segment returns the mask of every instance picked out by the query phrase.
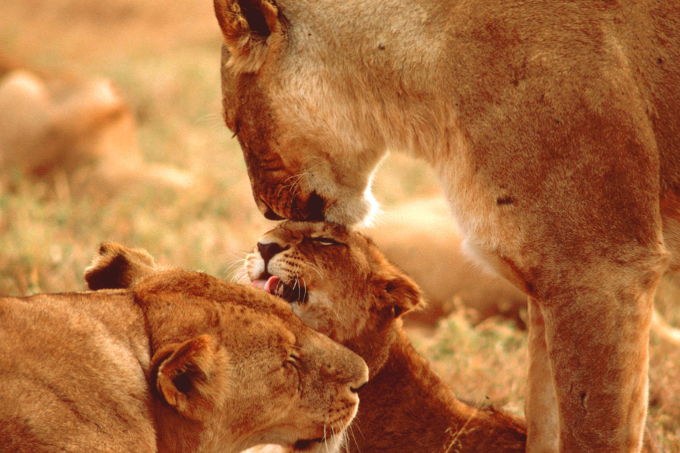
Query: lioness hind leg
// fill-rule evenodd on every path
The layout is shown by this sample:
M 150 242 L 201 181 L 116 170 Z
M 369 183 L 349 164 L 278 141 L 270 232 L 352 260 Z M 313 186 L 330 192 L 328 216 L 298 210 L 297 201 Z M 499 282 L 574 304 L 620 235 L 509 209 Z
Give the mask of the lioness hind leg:
M 541 309 L 537 301 L 530 297 L 528 303 L 529 325 L 529 360 L 527 390 L 525 405 L 525 412 L 527 416 L 527 430 L 528 434 L 527 453 L 557 453 L 559 436 L 559 421 L 557 407 L 557 402 L 546 342 L 545 323 Z
M 90 266 L 84 271 L 84 277 L 88 284 L 88 287 L 92 290 L 129 288 L 136 280 L 159 270 L 152 257 L 143 249 L 131 249 L 116 243 L 106 242 L 99 246 L 97 255 Z
M 614 277 L 615 272 L 608 272 L 611 280 L 602 282 L 598 288 L 593 285 L 583 286 L 562 293 L 541 304 L 551 368 L 553 372 L 560 417 L 559 426 L 561 452 L 637 453 L 641 448 L 647 401 L 648 341 L 653 308 L 653 295 L 662 273 L 662 266 L 633 269 L 629 267 Z

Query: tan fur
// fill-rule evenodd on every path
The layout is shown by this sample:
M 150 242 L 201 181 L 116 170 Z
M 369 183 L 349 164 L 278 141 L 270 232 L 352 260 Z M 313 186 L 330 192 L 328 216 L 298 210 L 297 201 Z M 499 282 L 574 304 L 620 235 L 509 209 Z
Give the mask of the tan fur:
M 367 380 L 367 369 L 361 358 L 301 324 L 282 301 L 250 288 L 229 284 L 189 270 L 156 270 L 127 289 L 78 293 L 37 295 L 26 299 L 0 297 L 0 394 L 0 451 L 22 452 L 237 452 L 261 442 L 277 443 L 289 449 L 319 452 L 334 448 L 340 437 L 330 438 L 330 432 L 341 433 L 355 415 L 358 399 L 355 390 Z M 103 274 L 111 262 L 104 259 L 93 266 Z M 310 440 L 322 438 L 328 433 L 328 444 Z M 124 266 L 112 266 L 109 271 L 117 274 Z M 137 270 L 148 273 L 153 268 L 137 266 Z M 140 253 L 128 253 L 132 260 L 141 258 Z M 123 281 L 112 276 L 108 281 Z
M 425 308 L 412 313 L 403 321 L 420 325 L 435 325 L 438 319 L 451 313 L 456 307 L 458 300 L 465 307 L 473 309 L 471 314 L 473 322 L 479 322 L 491 316 L 500 315 L 512 318 L 520 325 L 524 324 L 520 311 L 525 309 L 527 296 L 508 282 L 490 274 L 464 254 L 460 247 L 463 238 L 451 220 L 448 205 L 442 197 L 413 200 L 396 206 L 378 216 L 372 226 L 366 230 L 389 261 L 397 266 L 414 279 L 424 293 L 427 304 Z
M 477 409 L 459 401 L 441 379 L 413 349 L 401 325 L 401 315 L 421 304 L 420 291 L 412 280 L 388 262 L 367 237 L 339 226 L 321 223 L 286 223 L 262 236 L 257 249 L 247 257 L 245 270 L 249 279 L 254 281 L 268 275 L 277 275 L 288 288 L 303 285 L 302 293 L 307 297 L 304 302 L 292 302 L 293 311 L 308 325 L 325 334 L 361 355 L 369 366 L 370 380 L 360 392 L 361 404 L 346 448 L 348 452 L 432 453 L 455 452 L 525 452 L 526 428 L 522 420 L 491 408 Z M 281 251 L 272 257 L 258 251 L 262 244 L 278 244 Z M 336 243 L 326 244 L 329 238 Z
M 347 224 L 363 220 L 374 208 L 368 192 L 373 171 L 388 149 L 403 150 L 429 161 L 438 172 L 468 253 L 535 299 L 545 326 L 545 341 L 535 341 L 531 361 L 548 361 L 532 369 L 552 370 L 549 376 L 529 374 L 529 433 L 528 452 L 638 452 L 641 448 L 647 396 L 648 339 L 654 291 L 663 272 L 678 268 L 680 247 L 680 14 L 669 2 L 553 2 L 437 0 L 332 1 L 277 0 L 278 26 L 261 48 L 267 55 L 256 72 L 245 73 L 227 65 L 234 56 L 225 50 L 222 77 L 225 122 L 239 135 L 257 203 L 268 218 L 321 219 Z M 538 408 L 556 404 L 557 417 L 543 418 Z M 233 30 L 221 19 L 226 41 Z M 257 6 L 255 0 L 239 0 L 239 4 Z M 547 384 L 554 392 L 539 390 Z
M 425 309 L 412 312 L 404 321 L 416 325 L 434 325 L 439 318 L 448 314 L 455 308 L 454 298 L 458 297 L 463 306 L 474 310 L 470 315 L 472 321 L 476 322 L 495 315 L 502 315 L 515 320 L 521 327 L 524 323 L 524 315 L 521 311 L 527 307 L 527 296 L 509 283 L 490 274 L 464 254 L 460 248 L 462 240 L 461 234 L 451 221 L 445 200 L 438 197 L 414 200 L 399 205 L 380 215 L 371 227 L 366 230 L 389 261 L 393 263 L 414 279 L 424 293 L 427 303 Z M 680 346 L 680 329 L 669 326 L 655 309 L 652 315 L 651 332 L 668 342 Z

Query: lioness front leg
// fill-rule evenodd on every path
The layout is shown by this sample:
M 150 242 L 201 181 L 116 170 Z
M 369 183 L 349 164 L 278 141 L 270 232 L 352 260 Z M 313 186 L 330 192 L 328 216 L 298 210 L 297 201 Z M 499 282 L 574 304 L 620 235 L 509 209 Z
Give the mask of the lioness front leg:
M 650 265 L 633 272 L 633 267 L 629 266 L 619 273 L 603 273 L 600 286 L 577 287 L 539 303 L 544 318 L 547 349 L 553 374 L 559 412 L 559 451 L 564 452 L 631 453 L 640 451 L 647 404 L 648 343 L 654 292 L 662 272 Z M 529 414 L 540 418 L 541 414 Z M 602 269 L 613 268 L 602 265 Z
M 525 411 L 528 421 L 527 426 L 528 436 L 527 453 L 554 453 L 558 451 L 559 429 L 559 422 L 554 382 L 546 342 L 545 321 L 540 307 L 537 301 L 530 297 L 528 303 L 529 327 L 529 360 L 527 390 L 525 406 Z

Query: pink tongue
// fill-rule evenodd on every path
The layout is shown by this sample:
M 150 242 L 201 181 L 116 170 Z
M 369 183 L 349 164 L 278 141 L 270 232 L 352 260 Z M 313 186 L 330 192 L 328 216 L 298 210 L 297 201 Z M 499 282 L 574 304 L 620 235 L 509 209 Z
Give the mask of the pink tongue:
M 252 286 L 265 291 L 271 294 L 276 294 L 277 288 L 280 282 L 280 278 L 275 276 L 271 276 L 268 280 L 260 279 L 253 281 L 251 285 Z M 279 289 L 282 290 L 282 288 Z
M 276 276 L 271 276 L 267 281 L 265 284 L 263 289 L 267 292 L 271 294 L 275 294 L 275 292 L 280 281 L 280 278 Z

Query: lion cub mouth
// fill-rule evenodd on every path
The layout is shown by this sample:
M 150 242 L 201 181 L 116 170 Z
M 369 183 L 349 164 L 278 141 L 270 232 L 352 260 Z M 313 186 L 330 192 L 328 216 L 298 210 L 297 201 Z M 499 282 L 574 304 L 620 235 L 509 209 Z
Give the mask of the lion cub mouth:
M 304 440 L 300 440 L 295 443 L 294 447 L 294 451 L 308 451 L 324 441 L 324 438 L 318 438 L 316 439 Z
M 279 297 L 290 303 L 306 303 L 308 296 L 306 286 L 298 280 L 295 280 L 292 286 L 283 282 L 283 281 L 280 277 L 265 273 L 252 282 L 252 286 L 263 290 L 266 292 Z

